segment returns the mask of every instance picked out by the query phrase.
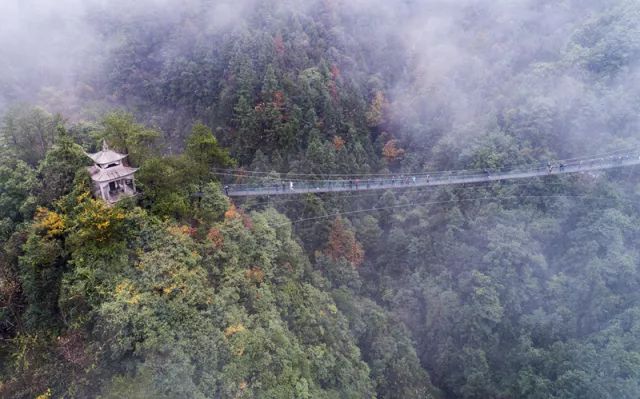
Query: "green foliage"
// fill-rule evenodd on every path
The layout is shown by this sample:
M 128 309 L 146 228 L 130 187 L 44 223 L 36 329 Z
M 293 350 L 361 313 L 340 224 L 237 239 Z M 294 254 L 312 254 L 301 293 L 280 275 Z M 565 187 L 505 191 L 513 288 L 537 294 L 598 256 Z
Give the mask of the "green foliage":
M 191 173 L 190 166 L 192 165 L 182 157 L 156 157 L 146 160 L 136 175 L 137 180 L 139 187 L 143 194 L 142 203 L 151 208 L 153 212 L 159 215 L 181 218 L 188 214 L 189 194 L 192 190 L 192 185 L 195 184 L 195 175 Z
M 207 225 L 211 225 L 215 222 L 222 220 L 224 213 L 230 208 L 230 202 L 224 193 L 220 184 L 215 182 L 211 182 L 206 184 L 201 194 L 201 198 L 198 203 L 198 209 L 196 213 L 198 218 Z
M 0 130 L 0 142 L 4 151 L 5 149 L 17 159 L 21 160 L 34 167 L 42 160 L 49 149 L 53 146 L 56 139 L 56 127 L 62 122 L 60 116 L 53 116 L 40 108 L 24 106 L 16 106 L 8 111 L 3 117 L 2 126 Z
M 231 158 L 226 150 L 220 147 L 211 130 L 203 124 L 199 123 L 193 126 L 191 134 L 187 140 L 185 154 L 188 160 L 193 162 L 193 167 L 191 171 L 199 182 L 201 184 L 211 179 L 215 172 L 214 167 L 233 167 L 235 163 Z
M 61 278 L 65 268 L 66 254 L 62 242 L 57 238 L 51 238 L 38 232 L 36 227 L 30 233 L 26 242 L 22 249 L 24 254 L 20 257 L 20 275 L 21 285 L 27 305 L 23 318 L 27 329 L 32 330 L 39 328 L 53 328 L 59 323 L 57 299 Z
M 589 71 L 595 74 L 607 77 L 613 77 L 624 68 L 637 61 L 640 56 L 640 44 L 637 39 L 640 32 L 636 21 L 640 15 L 640 8 L 636 2 L 630 1 L 622 1 L 610 10 L 603 14 L 591 19 L 573 35 L 570 50 L 571 61 L 580 64 Z
M 35 210 L 35 199 L 33 195 L 37 185 L 36 175 L 34 170 L 21 160 L 13 161 L 3 158 L 0 162 L 0 191 L 0 221 L 7 224 L 7 229 L 0 233 L 0 237 L 2 237 L 6 240 L 13 224 L 18 223 L 24 220 L 28 220 L 32 217 Z
M 90 160 L 85 154 L 80 146 L 74 143 L 67 133 L 64 127 L 58 126 L 58 138 L 56 144 L 47 153 L 44 159 L 38 166 L 38 175 L 40 182 L 38 197 L 39 204 L 51 204 L 55 200 L 70 192 L 72 189 L 76 173 L 87 173 L 80 168 L 90 165 Z
M 93 134 L 99 140 L 106 140 L 111 147 L 116 150 L 128 154 L 128 160 L 134 166 L 140 166 L 156 152 L 155 147 L 155 143 L 161 136 L 160 132 L 154 129 L 145 126 L 136 122 L 134 116 L 129 113 L 121 111 L 117 111 L 105 115 L 101 122 L 100 129 Z
M 638 4 L 627 0 L 611 7 L 593 2 L 514 6 L 507 14 L 503 6 L 487 5 L 486 10 L 463 5 L 430 28 L 414 48 L 427 47 L 434 56 L 422 57 L 407 48 L 396 27 L 417 8 L 408 2 L 382 18 L 352 2 L 262 1 L 229 29 L 212 27 L 208 2 L 195 0 L 193 9 L 178 9 L 157 19 L 101 13 L 94 25 L 111 44 L 101 78 L 95 80 L 95 97 L 128 105 L 129 111 L 110 112 L 100 122 L 84 121 L 55 133 L 61 119 L 37 108 L 15 107 L 4 116 L 0 140 L 0 396 L 211 398 L 636 398 L 640 396 L 640 294 L 636 176 L 626 170 L 506 184 L 366 193 L 362 195 L 312 195 L 270 203 L 283 213 L 266 206 L 262 198 L 232 203 L 216 179 L 215 168 L 245 167 L 267 173 L 275 180 L 294 174 L 390 173 L 394 175 L 463 168 L 493 170 L 636 146 L 637 118 Z M 89 147 L 101 138 L 130 157 L 142 195 L 112 206 L 91 198 L 86 156 L 74 141 Z M 328 216 L 352 210 L 353 221 Z M 434 46 L 432 32 L 443 33 Z

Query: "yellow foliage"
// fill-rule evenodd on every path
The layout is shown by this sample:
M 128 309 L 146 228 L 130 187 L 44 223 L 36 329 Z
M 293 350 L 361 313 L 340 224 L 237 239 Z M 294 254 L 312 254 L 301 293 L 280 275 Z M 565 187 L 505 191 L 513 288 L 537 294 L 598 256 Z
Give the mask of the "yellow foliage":
M 65 223 L 63 217 L 57 213 L 42 207 L 38 207 L 36 213 L 36 219 L 38 222 L 37 226 L 42 229 L 46 231 L 48 237 L 55 237 L 63 234 L 65 229 Z
M 81 203 L 90 196 L 90 192 L 88 191 L 84 191 L 84 192 L 79 195 L 78 195 L 76 199 L 77 203 Z
M 48 388 L 46 392 L 37 396 L 36 399 L 48 399 L 52 397 L 52 392 L 50 388 Z
M 184 284 L 172 284 L 161 289 L 164 294 L 169 294 L 173 292 L 175 290 L 183 290 L 187 287 L 184 286 Z
M 80 205 L 80 213 L 77 219 L 81 236 L 89 237 L 98 241 L 105 241 L 109 239 L 113 233 L 114 228 L 118 223 L 126 218 L 126 213 L 109 206 L 101 200 L 89 199 Z
M 398 141 L 395 139 L 391 139 L 384 145 L 383 152 L 384 157 L 387 161 L 391 162 L 403 157 L 405 153 L 405 150 L 401 148 L 398 148 Z
M 370 127 L 376 127 L 380 125 L 384 122 L 384 113 L 387 103 L 383 91 L 376 91 L 373 98 L 371 102 L 368 110 L 365 115 L 367 123 Z
M 132 283 L 128 280 L 124 280 L 116 286 L 115 291 L 116 296 L 127 298 L 124 300 L 129 304 L 139 304 L 140 294 L 136 292 L 134 287 Z
M 232 325 L 226 328 L 224 332 L 225 337 L 229 337 L 237 333 L 238 333 L 242 332 L 246 330 L 244 326 L 240 323 L 234 325 Z
M 190 226 L 186 225 L 176 226 L 175 225 L 167 228 L 167 229 L 172 235 L 181 236 L 192 236 L 196 233 L 196 229 Z

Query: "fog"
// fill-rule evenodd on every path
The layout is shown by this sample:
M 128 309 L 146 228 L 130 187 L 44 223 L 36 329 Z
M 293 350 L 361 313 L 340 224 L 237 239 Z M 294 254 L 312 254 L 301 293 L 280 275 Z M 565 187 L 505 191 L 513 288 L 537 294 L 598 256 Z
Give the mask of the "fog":
M 640 2 L 632 0 L 4 0 L 0 18 L 0 278 L 0 397 L 225 397 L 534 398 L 633 398 L 640 392 L 640 268 L 637 176 L 632 168 L 561 174 L 564 159 L 624 149 L 606 162 L 636 158 L 640 123 Z M 126 155 L 125 164 L 135 169 L 136 196 L 110 207 L 92 198 L 85 151 L 92 152 L 102 140 Z M 434 170 L 483 169 L 484 183 L 430 187 L 411 185 L 409 176 L 435 177 Z M 511 183 L 494 181 L 494 170 L 545 163 L 544 175 Z M 280 189 L 281 197 L 229 198 L 229 185 L 257 182 Z M 329 177 L 341 177 L 344 191 L 303 193 L 300 186 Z M 92 177 L 109 176 L 109 193 L 133 183 L 132 173 L 119 167 Z M 392 176 L 393 188 L 368 187 L 380 175 Z
M 573 36 L 592 16 L 621 5 L 614 1 L 489 1 L 485 0 L 392 2 L 376 0 L 337 1 L 292 0 L 271 5 L 259 1 L 151 0 L 140 1 L 74 0 L 7 0 L 0 19 L 0 113 L 12 103 L 24 101 L 41 105 L 53 112 L 61 112 L 71 119 L 84 117 L 96 103 L 109 106 L 131 106 L 129 97 L 113 97 L 107 85 L 113 66 L 108 63 L 111 53 L 120 47 L 122 31 L 141 28 L 151 33 L 159 32 L 151 60 L 160 64 L 158 71 L 182 57 L 191 57 L 190 47 L 208 37 L 224 35 L 258 23 L 271 23 L 258 20 L 262 7 L 276 13 L 302 14 L 325 8 L 330 9 L 335 20 L 343 24 L 341 34 L 357 45 L 370 50 L 367 60 L 371 74 L 383 74 L 384 91 L 390 103 L 390 122 L 405 135 L 414 136 L 425 146 L 434 146 L 494 129 L 500 115 L 517 113 L 519 104 L 529 103 L 564 120 L 572 117 L 571 141 L 602 136 L 609 123 L 596 108 L 590 114 L 574 115 L 575 109 L 607 107 L 626 119 L 624 129 L 631 131 L 638 126 L 637 117 L 630 114 L 627 104 L 635 98 L 635 90 L 620 92 L 625 99 L 607 96 L 597 89 L 598 80 L 579 66 L 580 58 L 589 48 L 576 48 L 570 60 L 567 55 L 576 44 Z M 637 61 L 627 62 L 612 80 L 604 83 L 614 87 L 638 79 Z M 626 49 L 634 55 L 637 48 Z

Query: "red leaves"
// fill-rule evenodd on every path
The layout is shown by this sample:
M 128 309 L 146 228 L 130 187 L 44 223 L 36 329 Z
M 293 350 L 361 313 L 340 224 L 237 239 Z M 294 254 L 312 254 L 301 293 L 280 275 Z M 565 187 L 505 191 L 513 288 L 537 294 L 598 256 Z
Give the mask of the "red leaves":
M 83 367 L 88 366 L 89 358 L 85 351 L 85 338 L 82 332 L 75 330 L 76 331 L 71 331 L 64 335 L 57 338 L 57 343 L 56 348 L 58 353 L 67 361 L 75 365 Z
M 208 231 L 207 238 L 207 239 L 213 244 L 216 249 L 219 249 L 223 247 L 224 243 L 224 237 L 221 232 L 220 229 L 216 228 L 212 228 Z
M 341 75 L 341 72 L 339 68 L 336 64 L 332 64 L 331 67 L 330 71 L 332 76 L 332 79 L 335 80 L 339 79 Z
M 340 136 L 334 136 L 332 140 L 332 143 L 336 151 L 338 151 L 345 147 L 345 140 Z
M 346 260 L 354 267 L 361 265 L 364 259 L 364 251 L 361 244 L 357 240 L 353 231 L 347 228 L 347 227 L 342 219 L 338 217 L 332 224 L 328 242 L 324 252 L 329 257 L 334 261 L 338 261 L 342 259 Z
M 274 48 L 276 52 L 280 57 L 284 56 L 285 52 L 285 46 L 283 38 L 281 34 L 278 34 L 274 37 L 273 42 Z

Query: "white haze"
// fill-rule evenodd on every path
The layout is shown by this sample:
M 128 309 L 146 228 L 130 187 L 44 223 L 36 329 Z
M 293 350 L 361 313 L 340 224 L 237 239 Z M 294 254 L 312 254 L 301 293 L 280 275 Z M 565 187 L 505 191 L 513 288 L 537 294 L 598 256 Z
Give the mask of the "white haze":
M 518 103 L 528 103 L 566 116 L 577 106 L 603 107 L 592 111 L 593 117 L 576 116 L 576 130 L 593 130 L 585 133 L 596 137 L 608 128 L 606 117 L 596 114 L 606 109 L 626 115 L 637 90 L 624 90 L 623 82 L 638 82 L 637 67 L 631 67 L 621 73 L 618 95 L 599 95 L 577 70 L 549 71 L 548 63 L 560 61 L 576 28 L 593 16 L 620 3 L 615 1 L 479 0 L 412 0 L 401 1 L 369 0 L 332 0 L 344 15 L 353 15 L 352 33 L 358 41 L 367 42 L 371 48 L 384 47 L 385 43 L 399 44 L 406 59 L 397 64 L 406 68 L 385 92 L 392 99 L 394 120 L 416 134 L 427 131 L 430 137 L 447 134 L 445 141 L 490 129 L 496 114 L 517 108 Z M 247 18 L 261 2 L 254 0 L 135 0 L 4 0 L 0 20 L 0 113 L 10 103 L 21 101 L 37 102 L 56 110 L 71 112 L 83 106 L 77 102 L 77 93 L 91 88 L 86 82 L 100 67 L 110 48 L 117 44 L 118 34 L 107 37 L 96 30 L 92 21 L 106 16 L 134 23 L 140 19 L 178 23 L 186 12 L 207 15 L 205 29 L 214 32 L 229 30 L 248 22 Z M 319 5 L 317 1 L 288 0 L 280 5 L 283 9 L 296 8 L 299 13 Z M 375 26 L 357 26 L 359 20 L 375 21 Z M 631 118 L 628 126 L 638 126 L 637 118 Z

